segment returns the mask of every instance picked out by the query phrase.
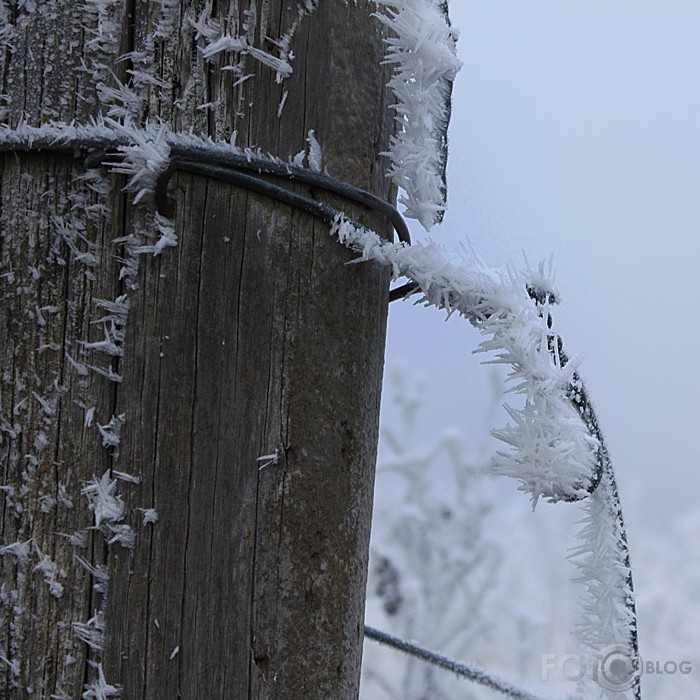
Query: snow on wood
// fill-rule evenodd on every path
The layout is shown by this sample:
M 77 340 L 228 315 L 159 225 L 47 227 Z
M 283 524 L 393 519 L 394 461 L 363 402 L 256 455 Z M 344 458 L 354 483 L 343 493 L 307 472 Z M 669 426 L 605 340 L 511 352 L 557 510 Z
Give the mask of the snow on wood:
M 94 512 L 95 527 L 102 530 L 109 544 L 118 543 L 127 548 L 132 548 L 134 544 L 134 534 L 132 529 L 126 524 L 122 522 L 125 516 L 125 507 L 123 499 L 116 492 L 117 479 L 110 479 L 110 474 L 107 470 L 99 479 L 95 476 L 82 490 L 83 494 L 87 496 L 89 508 Z
M 108 423 L 104 425 L 98 423 L 97 426 L 102 439 L 102 447 L 113 447 L 113 455 L 118 456 L 119 437 L 119 433 L 125 422 L 125 414 L 119 414 L 121 415 L 111 417 Z
M 322 168 L 322 151 L 319 143 L 315 136 L 314 129 L 309 130 L 306 141 L 309 145 L 308 161 L 310 169 L 317 172 L 321 172 Z
M 33 570 L 40 572 L 44 575 L 44 582 L 48 585 L 50 594 L 56 598 L 62 598 L 64 591 L 64 586 L 58 580 L 59 577 L 66 578 L 66 572 L 62 569 L 47 555 L 43 554 L 36 543 L 34 545 L 38 561 Z
M 85 691 L 81 696 L 83 700 L 108 700 L 108 698 L 116 698 L 121 696 L 121 689 L 117 686 L 110 685 L 106 680 L 102 664 L 97 664 L 97 678 L 91 683 L 85 685 Z
M 388 85 L 396 97 L 395 109 L 398 132 L 392 139 L 388 155 L 391 161 L 389 173 L 395 184 L 406 193 L 400 200 L 406 207 L 406 216 L 419 220 L 426 230 L 442 220 L 446 199 L 445 172 L 447 149 L 446 132 L 449 119 L 452 83 L 461 65 L 456 56 L 457 33 L 450 25 L 445 11 L 437 0 L 374 0 L 381 10 L 374 15 L 390 29 L 390 36 L 386 39 L 387 51 L 385 62 L 393 66 L 395 72 Z
M 156 524 L 158 521 L 158 514 L 156 510 L 152 508 L 139 508 L 137 509 L 143 513 L 143 525 L 152 524 Z

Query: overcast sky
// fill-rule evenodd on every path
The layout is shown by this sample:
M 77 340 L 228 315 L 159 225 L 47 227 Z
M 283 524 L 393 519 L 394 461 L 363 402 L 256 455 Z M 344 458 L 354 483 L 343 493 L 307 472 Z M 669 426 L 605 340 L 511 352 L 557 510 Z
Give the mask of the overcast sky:
M 585 354 L 581 372 L 594 400 L 621 486 L 623 504 L 632 531 L 669 520 L 696 505 L 700 491 L 699 450 L 700 240 L 700 3 L 696 0 L 478 0 L 452 0 L 451 19 L 460 30 L 459 55 L 464 64 L 456 82 L 450 137 L 448 212 L 444 224 L 431 233 L 450 246 L 467 239 L 490 265 L 521 261 L 523 251 L 534 262 L 553 255 L 562 302 L 555 320 L 569 354 Z M 446 322 L 440 312 L 397 303 L 391 307 L 387 354 L 387 374 L 401 360 L 430 379 L 434 425 L 461 424 L 483 432 L 480 419 L 488 403 L 489 370 L 470 354 L 480 338 L 461 318 Z

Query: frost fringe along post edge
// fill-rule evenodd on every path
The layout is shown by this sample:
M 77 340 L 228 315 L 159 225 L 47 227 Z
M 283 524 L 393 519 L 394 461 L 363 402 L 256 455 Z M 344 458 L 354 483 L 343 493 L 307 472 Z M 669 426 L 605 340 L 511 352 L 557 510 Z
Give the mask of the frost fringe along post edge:
M 417 219 L 426 230 L 443 220 L 446 199 L 447 127 L 450 117 L 452 84 L 461 64 L 456 55 L 457 31 L 450 24 L 445 4 L 432 0 L 374 0 L 379 9 L 375 15 L 390 31 L 390 36 L 385 39 L 387 50 L 385 62 L 393 67 L 395 73 L 388 84 L 397 101 L 393 106 L 398 131 L 392 138 L 388 155 L 391 163 L 388 173 L 394 182 L 405 194 L 399 200 L 406 206 L 405 216 Z

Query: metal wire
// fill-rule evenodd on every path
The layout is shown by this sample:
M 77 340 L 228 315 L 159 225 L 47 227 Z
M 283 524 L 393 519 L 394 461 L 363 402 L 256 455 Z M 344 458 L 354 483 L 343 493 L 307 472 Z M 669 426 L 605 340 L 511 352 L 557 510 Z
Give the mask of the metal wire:
M 442 654 L 433 651 L 414 642 L 404 640 L 366 625 L 363 628 L 365 637 L 417 658 L 455 674 L 461 677 L 490 688 L 495 691 L 502 693 L 515 700 L 543 700 L 543 698 L 518 688 L 508 681 L 504 680 L 481 669 L 450 658 Z
M 256 191 L 329 221 L 342 212 L 262 179 L 251 174 L 245 177 L 245 173 L 256 173 L 260 176 L 272 176 L 303 183 L 335 194 L 382 214 L 390 221 L 399 240 L 407 245 L 411 244 L 410 234 L 405 221 L 396 208 L 381 198 L 360 188 L 325 174 L 269 158 L 229 152 L 193 145 L 171 144 L 170 149 L 171 160 L 168 167 L 159 177 L 156 186 L 156 199 L 160 212 L 164 213 L 167 197 L 168 182 L 177 169 L 219 179 Z M 0 151 L 50 151 L 84 158 L 86 169 L 124 158 L 119 148 L 129 145 L 128 140 L 117 138 L 80 137 L 68 142 L 57 143 L 54 136 L 35 137 L 29 144 L 0 143 Z
M 171 147 L 171 157 L 177 169 L 187 170 L 185 163 L 196 162 L 200 164 L 218 165 L 268 176 L 273 176 L 303 183 L 338 195 L 381 213 L 390 221 L 400 241 L 410 245 L 411 241 L 410 234 L 405 221 L 396 208 L 376 195 L 355 186 L 322 173 L 290 164 L 264 158 L 217 151 L 194 146 L 183 146 L 175 144 Z

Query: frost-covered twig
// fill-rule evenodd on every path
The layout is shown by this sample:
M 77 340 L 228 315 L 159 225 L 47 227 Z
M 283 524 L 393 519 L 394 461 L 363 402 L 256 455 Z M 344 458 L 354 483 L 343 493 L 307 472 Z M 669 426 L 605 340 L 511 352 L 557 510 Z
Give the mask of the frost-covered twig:
M 389 173 L 396 185 L 407 194 L 400 200 L 406 207 L 406 216 L 419 220 L 426 230 L 442 220 L 445 207 L 446 189 L 445 171 L 447 158 L 447 128 L 450 116 L 452 83 L 461 64 L 456 55 L 457 32 L 450 25 L 445 5 L 435 0 L 374 0 L 381 10 L 374 15 L 390 29 L 390 36 L 386 39 L 387 53 L 385 60 L 395 71 L 388 85 L 397 99 L 393 107 L 396 113 L 397 133 L 392 138 L 388 155 L 391 161 Z

